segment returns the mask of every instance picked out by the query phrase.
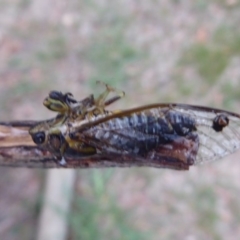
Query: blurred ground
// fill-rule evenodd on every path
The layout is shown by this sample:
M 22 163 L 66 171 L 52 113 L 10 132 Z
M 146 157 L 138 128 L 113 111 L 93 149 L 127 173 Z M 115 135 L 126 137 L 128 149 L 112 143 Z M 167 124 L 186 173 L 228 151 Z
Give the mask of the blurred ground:
M 42 101 L 51 89 L 72 92 L 79 99 L 91 93 L 98 93 L 102 90 L 94 84 L 96 80 L 101 80 L 126 91 L 127 96 L 114 106 L 125 108 L 156 102 L 180 102 L 218 107 L 240 112 L 240 0 L 199 0 L 195 1 L 165 0 L 84 1 L 10 0 L 0 0 L 0 108 L 1 120 L 26 119 L 43 119 L 54 115 L 42 106 Z M 142 169 L 85 170 L 79 171 L 72 211 L 69 217 L 70 234 L 68 239 L 184 239 L 188 240 L 209 239 L 240 239 L 240 205 L 238 200 L 240 188 L 240 165 L 239 152 L 223 160 L 193 168 L 188 172 L 179 172 L 167 170 Z M 1 168 L 0 173 L 0 237 L 5 240 L 26 239 L 35 239 L 37 220 L 41 203 L 45 170 Z

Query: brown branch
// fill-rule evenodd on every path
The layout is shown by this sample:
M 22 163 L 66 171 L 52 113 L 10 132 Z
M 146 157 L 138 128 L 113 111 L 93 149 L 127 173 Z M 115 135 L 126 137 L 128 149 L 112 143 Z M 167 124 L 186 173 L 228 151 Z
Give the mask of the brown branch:
M 128 156 L 116 154 L 96 154 L 92 156 L 86 157 L 64 157 L 67 163 L 65 166 L 61 166 L 53 155 L 48 151 L 38 146 L 33 142 L 31 137 L 28 132 L 29 128 L 37 123 L 37 121 L 15 121 L 13 122 L 0 122 L 0 166 L 18 167 L 41 168 L 95 168 L 118 167 L 131 167 L 138 166 L 151 167 L 162 168 L 166 167 L 181 170 L 187 170 L 189 166 L 175 166 L 171 167 L 165 165 L 164 162 L 159 162 L 148 160 L 136 158 L 132 158 Z

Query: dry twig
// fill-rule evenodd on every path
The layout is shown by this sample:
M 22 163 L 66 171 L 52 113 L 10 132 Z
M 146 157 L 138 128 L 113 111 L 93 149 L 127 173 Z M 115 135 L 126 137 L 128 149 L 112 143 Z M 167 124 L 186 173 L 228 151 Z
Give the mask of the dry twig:
M 125 167 L 144 166 L 162 168 L 163 166 L 155 162 L 147 161 L 144 162 L 137 159 L 121 158 L 117 155 L 102 155 L 96 155 L 83 158 L 69 157 L 65 157 L 67 163 L 65 167 L 58 164 L 55 157 L 48 151 L 38 146 L 33 142 L 31 137 L 28 132 L 29 128 L 34 125 L 38 123 L 37 121 L 14 121 L 12 122 L 0 122 L 0 166 L 18 167 L 39 168 L 95 168 L 118 167 Z

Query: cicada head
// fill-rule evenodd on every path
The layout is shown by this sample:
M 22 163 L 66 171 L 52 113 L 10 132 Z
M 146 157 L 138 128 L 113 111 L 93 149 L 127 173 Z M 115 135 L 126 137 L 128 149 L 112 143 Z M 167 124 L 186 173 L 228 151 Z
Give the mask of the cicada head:
M 57 131 L 58 133 L 59 131 L 59 126 L 62 126 L 66 119 L 65 115 L 59 114 L 54 118 L 46 121 L 44 121 L 39 123 L 31 128 L 30 127 L 29 133 L 32 137 L 33 141 L 38 145 L 46 145 L 50 134 Z
M 30 129 L 29 132 L 29 133 L 31 136 L 34 143 L 38 145 L 42 145 L 42 146 L 47 144 L 48 134 L 49 130 L 49 126 L 46 121 L 42 123 L 38 124 Z
M 33 142 L 37 145 L 45 148 L 51 152 L 55 155 L 61 157 L 64 153 L 67 143 L 64 138 L 61 131 L 61 128 L 60 128 L 56 126 L 51 126 L 51 121 L 47 122 L 44 122 L 37 125 L 33 127 L 29 130 L 29 134 L 31 135 Z

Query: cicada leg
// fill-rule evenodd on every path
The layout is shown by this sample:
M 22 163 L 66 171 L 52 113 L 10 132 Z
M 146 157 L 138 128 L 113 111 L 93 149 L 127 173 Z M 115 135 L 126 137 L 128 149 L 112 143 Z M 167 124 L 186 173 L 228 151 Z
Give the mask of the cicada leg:
M 56 162 L 62 166 L 65 166 L 67 163 L 64 156 L 69 146 L 68 142 L 66 140 L 62 134 L 58 129 L 51 129 L 49 133 L 48 134 L 47 146 L 46 146 L 50 152 L 52 152 L 56 157 Z
M 79 140 L 77 140 L 77 141 L 71 138 L 67 135 L 65 139 L 68 144 L 69 150 L 74 150 L 80 155 L 92 155 L 96 153 L 96 148 L 91 146 L 83 141 Z
M 49 109 L 53 111 L 59 112 L 59 113 L 63 114 L 67 113 L 71 111 L 71 105 L 75 104 L 78 102 L 72 97 L 74 96 L 70 93 L 63 94 L 63 93 L 56 91 L 52 91 L 48 94 L 50 95 L 44 100 L 43 104 Z
M 125 93 L 125 92 L 117 90 L 114 88 L 100 81 L 97 81 L 98 84 L 101 84 L 105 86 L 106 90 L 95 100 L 93 96 L 94 95 L 91 95 L 84 99 L 80 101 L 75 100 L 72 94 L 68 92 L 68 93 L 64 94 L 60 92 L 56 91 L 52 91 L 50 92 L 48 97 L 44 100 L 43 104 L 49 109 L 57 112 L 71 118 L 76 119 L 76 118 L 80 119 L 85 117 L 85 114 L 91 112 L 94 114 L 94 115 L 104 113 L 105 111 L 105 107 L 109 105 L 123 97 L 124 97 Z M 115 92 L 117 95 L 107 100 L 106 99 L 111 92 Z M 93 110 L 96 112 L 91 111 Z
M 84 119 L 86 113 L 88 109 L 94 106 L 94 99 L 93 95 L 91 95 L 87 97 L 80 101 L 78 101 L 74 99 L 72 94 L 70 93 L 63 94 L 63 93 L 55 91 L 51 91 L 49 95 L 44 101 L 43 104 L 50 110 L 58 112 L 66 118 L 72 119 L 73 120 L 78 118 L 79 119 Z
M 125 96 L 125 92 L 123 91 L 118 90 L 114 88 L 107 84 L 100 81 L 97 81 L 97 84 L 101 84 L 105 86 L 106 89 L 105 90 L 95 101 L 95 105 L 98 110 L 102 113 L 104 112 L 104 107 L 105 107 L 113 103 L 114 102 L 118 101 L 120 99 Z M 113 92 L 117 94 L 117 95 L 107 100 L 106 99 L 111 92 Z
M 72 155 L 85 156 L 92 155 L 96 153 L 96 148 L 93 147 L 87 144 L 82 141 L 77 141 L 70 138 L 68 134 L 65 135 L 67 136 L 63 136 L 61 132 L 56 128 L 54 130 L 54 128 L 49 131 L 48 136 L 47 147 L 58 159 L 58 163 L 61 165 L 66 165 L 65 155 Z

